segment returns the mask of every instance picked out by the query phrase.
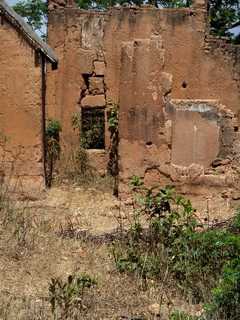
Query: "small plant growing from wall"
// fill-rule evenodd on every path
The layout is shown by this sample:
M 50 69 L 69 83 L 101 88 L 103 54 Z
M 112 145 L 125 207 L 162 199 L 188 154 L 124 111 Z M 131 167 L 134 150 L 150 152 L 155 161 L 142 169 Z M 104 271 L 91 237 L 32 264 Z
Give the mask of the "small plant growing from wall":
M 84 136 L 81 135 L 81 130 L 82 124 L 81 119 L 81 115 L 78 111 L 72 115 L 72 127 L 75 133 L 77 134 L 78 138 L 78 146 L 73 148 L 70 155 L 71 159 L 70 160 L 70 164 L 71 168 L 67 168 L 68 174 L 68 178 L 78 183 L 81 182 L 87 182 L 92 176 L 92 169 L 89 164 L 89 160 L 88 155 L 86 150 L 87 148 L 87 142 Z
M 110 175 L 114 177 L 114 194 L 117 195 L 118 193 L 118 177 L 119 173 L 118 162 L 118 156 L 119 134 L 119 110 L 118 105 L 112 102 L 108 102 L 108 110 L 107 114 L 108 122 L 108 128 L 110 132 L 110 148 L 109 155 L 108 172 Z
M 50 119 L 47 121 L 46 132 L 46 141 L 45 139 L 46 147 L 46 183 L 48 187 L 51 187 L 53 176 L 54 169 L 56 162 L 59 158 L 61 149 L 60 146 L 60 139 L 61 125 L 59 121 L 54 119 Z
M 141 178 L 138 176 L 135 175 L 131 177 L 129 184 L 132 190 L 134 190 L 136 188 L 143 186 L 143 182 Z

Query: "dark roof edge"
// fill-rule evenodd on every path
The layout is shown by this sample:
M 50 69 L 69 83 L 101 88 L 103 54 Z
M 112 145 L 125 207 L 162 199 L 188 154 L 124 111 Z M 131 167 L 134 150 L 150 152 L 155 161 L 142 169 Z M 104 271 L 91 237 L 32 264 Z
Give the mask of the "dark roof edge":
M 229 29 L 236 28 L 234 27 L 240 26 L 240 21 L 237 22 L 230 27 Z
M 24 19 L 15 12 L 4 0 L 0 0 L 0 13 L 1 13 L 6 17 L 8 21 L 16 27 L 29 41 L 34 48 L 34 49 L 39 51 L 43 53 L 48 60 L 53 64 L 57 64 L 58 60 L 58 59 L 53 50 L 49 47 L 47 43 L 42 40 L 33 30 L 24 20 Z

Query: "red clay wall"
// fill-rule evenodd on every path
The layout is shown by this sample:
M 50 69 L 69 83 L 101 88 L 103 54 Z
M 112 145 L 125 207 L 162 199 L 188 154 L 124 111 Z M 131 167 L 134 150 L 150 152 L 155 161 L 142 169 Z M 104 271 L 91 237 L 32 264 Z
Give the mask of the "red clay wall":
M 44 176 L 42 140 L 42 122 L 41 99 L 41 67 L 35 65 L 35 52 L 16 30 L 4 19 L 0 27 L 0 64 L 1 68 L 0 77 L 0 148 L 1 177 L 5 177 L 5 181 L 14 185 L 18 184 L 18 190 L 31 191 L 41 190 L 44 186 Z
M 157 180 L 161 180 L 162 184 L 177 181 L 170 175 L 177 153 L 181 152 L 181 144 L 174 144 L 175 115 L 169 114 L 166 105 L 170 99 L 193 100 L 219 100 L 219 102 L 207 102 L 210 106 L 218 104 L 214 112 L 221 115 L 216 124 L 208 123 L 213 120 L 204 115 L 203 122 L 199 121 L 199 128 L 205 131 L 215 149 L 200 161 L 199 176 L 215 158 L 221 154 L 221 148 L 215 145 L 216 139 L 226 139 L 230 136 L 233 142 L 232 131 L 234 125 L 237 136 L 238 126 L 235 116 L 231 114 L 232 128 L 229 124 L 225 129 L 219 123 L 228 116 L 223 115 L 221 104 L 238 116 L 240 109 L 240 48 L 229 44 L 222 40 L 217 40 L 207 35 L 206 14 L 204 6 L 196 3 L 193 8 L 173 9 L 156 9 L 151 7 L 135 8 L 114 8 L 106 12 L 91 12 L 69 7 L 51 10 L 49 18 L 49 42 L 59 56 L 59 70 L 48 76 L 48 110 L 50 117 L 59 118 L 63 125 L 62 141 L 67 145 L 74 143 L 74 136 L 71 126 L 72 115 L 87 106 L 93 107 L 111 101 L 119 105 L 120 129 L 119 159 L 120 179 L 124 184 L 134 174 L 139 175 L 147 180 L 153 180 L 157 169 Z M 104 66 L 104 93 L 92 97 L 82 75 L 97 77 L 96 64 Z M 198 116 L 187 112 L 181 116 L 196 121 Z M 106 125 L 106 154 L 109 146 L 109 135 Z M 200 138 L 199 150 L 205 150 Z

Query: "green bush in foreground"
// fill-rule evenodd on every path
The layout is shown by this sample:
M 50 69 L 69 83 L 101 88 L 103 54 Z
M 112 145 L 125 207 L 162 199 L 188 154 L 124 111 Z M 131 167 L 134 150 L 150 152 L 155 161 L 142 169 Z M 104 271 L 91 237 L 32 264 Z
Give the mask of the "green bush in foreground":
M 237 212 L 231 223 L 220 229 L 203 225 L 197 218 L 189 200 L 177 195 L 172 188 L 168 187 L 164 189 L 156 188 L 149 189 L 144 186 L 138 177 L 134 176 L 131 185 L 135 193 L 135 212 L 134 219 L 129 229 L 127 239 L 114 244 L 112 251 L 117 269 L 122 272 L 134 273 L 143 279 L 154 278 L 164 282 L 167 275 L 169 281 L 174 280 L 180 291 L 197 303 L 201 302 L 206 303 L 206 311 L 200 319 L 240 319 L 240 258 L 240 213 Z M 185 318 L 180 314 L 171 319 L 198 319 L 196 318 Z
M 219 319 L 232 319 L 236 320 L 240 318 L 240 259 L 239 257 L 226 263 L 226 265 L 224 266 L 222 274 L 218 282 L 218 284 L 212 291 L 213 296 L 210 304 L 206 305 L 206 312 L 209 319 L 215 319 L 215 315 L 217 315 Z

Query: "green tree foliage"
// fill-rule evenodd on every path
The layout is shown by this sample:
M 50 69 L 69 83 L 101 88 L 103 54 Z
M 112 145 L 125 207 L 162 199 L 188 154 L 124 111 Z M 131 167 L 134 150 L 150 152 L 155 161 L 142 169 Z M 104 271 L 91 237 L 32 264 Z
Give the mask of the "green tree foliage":
M 46 22 L 47 18 L 47 2 L 43 0 L 20 0 L 20 1 L 16 3 L 13 7 L 16 12 L 20 15 L 25 18 L 29 25 L 35 30 L 41 31 Z
M 240 4 L 239 0 L 209 0 L 208 3 L 210 15 L 210 21 L 212 32 L 216 34 L 221 36 L 225 36 L 230 35 L 228 31 L 236 22 L 240 21 Z
M 13 7 L 16 12 L 23 17 L 27 19 L 26 20 L 31 26 L 34 30 L 42 32 L 44 26 L 45 26 L 47 19 L 47 0 L 21 0 L 16 3 Z M 76 0 L 78 7 L 84 9 L 93 9 L 104 10 L 107 8 L 117 5 L 117 4 L 122 5 L 128 3 L 129 5 L 134 4 L 138 6 L 143 5 L 141 4 L 148 3 L 154 5 L 157 7 L 179 7 L 188 6 L 191 0 L 150 0 L 146 1 L 142 0 L 99 0 L 95 1 L 89 0 Z
M 211 31 L 215 34 L 221 36 L 230 36 L 229 30 L 236 22 L 240 21 L 240 4 L 239 0 L 208 0 L 208 6 L 210 19 Z M 78 7 L 84 9 L 93 9 L 104 10 L 109 7 L 117 5 L 130 4 L 128 5 L 134 4 L 138 6 L 148 3 L 157 7 L 166 7 L 170 8 L 183 7 L 187 7 L 192 4 L 192 0 L 117 0 L 99 0 L 95 1 L 89 0 L 76 0 Z M 35 29 L 33 30 L 42 31 L 47 19 L 47 0 L 20 0 L 14 7 L 15 11 L 25 18 L 29 24 Z M 236 37 L 235 42 L 239 44 L 240 40 L 239 37 Z

